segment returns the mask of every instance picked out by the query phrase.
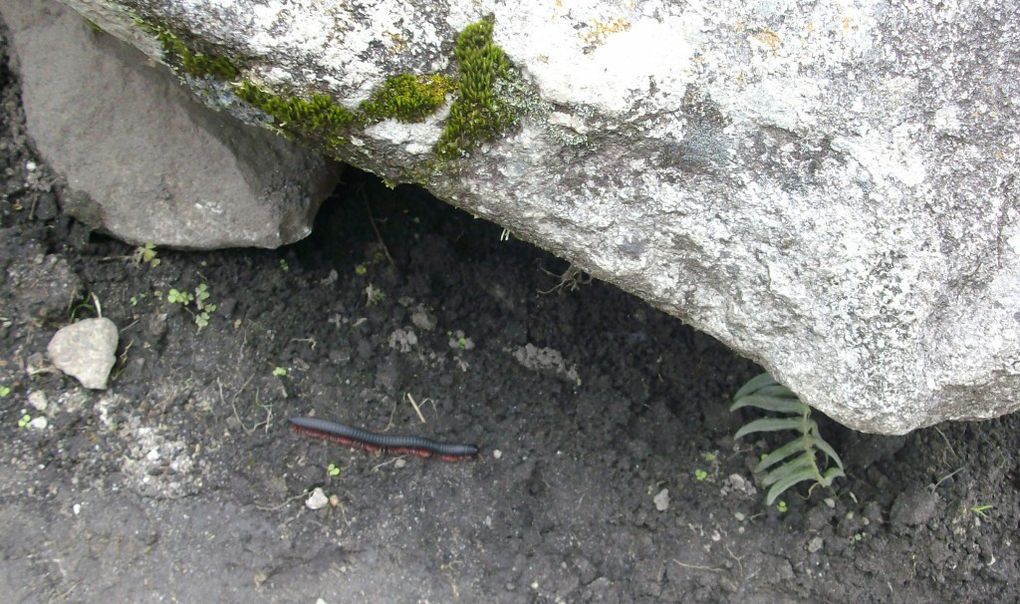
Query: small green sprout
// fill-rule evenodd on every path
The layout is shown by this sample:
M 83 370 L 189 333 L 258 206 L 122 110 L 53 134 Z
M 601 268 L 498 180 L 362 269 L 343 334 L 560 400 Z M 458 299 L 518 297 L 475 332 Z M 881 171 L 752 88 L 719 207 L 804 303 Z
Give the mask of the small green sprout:
M 735 434 L 736 440 L 751 433 L 790 430 L 800 433 L 798 437 L 763 457 L 755 469 L 756 473 L 769 470 L 762 480 L 763 485 L 770 487 L 766 495 L 766 505 L 772 505 L 779 495 L 799 482 L 812 481 L 814 486 L 830 487 L 834 480 L 845 475 L 842 461 L 831 445 L 821 437 L 817 423 L 810 418 L 811 408 L 799 400 L 796 394 L 776 381 L 769 373 L 763 373 L 748 381 L 735 395 L 731 412 L 747 406 L 785 415 L 781 417 L 766 417 L 749 422 Z
M 281 258 L 279 261 L 279 265 L 282 271 L 284 272 L 288 272 L 289 270 L 289 265 L 286 259 Z
M 708 476 L 708 472 L 702 469 L 696 469 L 694 473 L 695 477 L 697 481 L 705 481 Z
M 356 275 L 360 276 L 364 276 L 368 271 L 367 267 L 362 264 L 358 264 L 360 265 L 356 265 L 354 270 Z
M 341 471 L 339 467 L 335 463 L 330 463 L 327 468 L 327 473 L 329 477 L 335 477 L 339 475 Z
M 18 424 L 19 428 L 24 428 L 29 425 L 32 420 L 31 414 L 26 413 L 19 419 Z
M 173 288 L 171 288 L 167 295 L 167 301 L 170 303 L 177 303 L 185 306 L 193 301 L 194 297 L 191 293 L 183 292 Z
M 279 378 L 284 377 L 288 375 L 288 371 L 285 367 L 277 366 L 272 370 L 272 375 Z
M 976 505 L 970 508 L 971 512 L 983 518 L 988 518 L 987 512 L 996 506 L 986 504 L 984 505 Z
M 780 500 L 776 505 L 776 509 L 781 513 L 785 513 L 788 511 L 788 507 L 786 502 L 784 501 L 786 500 Z
M 158 255 L 155 244 L 151 243 L 147 243 L 143 246 L 136 247 L 132 255 L 132 260 L 136 265 L 145 264 L 149 264 L 153 269 L 160 265 L 161 260 L 157 257 Z
M 10 387 L 7 385 L 0 385 L 0 398 L 5 398 L 10 395 L 11 391 L 12 391 Z
M 707 462 L 711 463 L 717 461 L 718 458 L 716 454 L 712 452 L 707 452 L 703 454 L 703 459 Z

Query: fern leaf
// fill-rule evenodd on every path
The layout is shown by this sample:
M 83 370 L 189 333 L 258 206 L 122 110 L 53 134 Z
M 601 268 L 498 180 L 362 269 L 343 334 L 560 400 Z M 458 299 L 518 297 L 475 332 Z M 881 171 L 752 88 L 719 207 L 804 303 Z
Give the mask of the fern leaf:
M 836 463 L 840 470 L 844 469 L 843 462 L 832 446 L 830 445 L 819 436 L 816 434 L 811 434 L 809 437 L 814 445 L 821 450 Z
M 729 408 L 731 412 L 744 407 L 750 406 L 773 412 L 788 413 L 799 415 L 803 415 L 808 408 L 796 398 L 782 398 L 774 396 L 767 396 L 759 394 L 752 394 L 735 400 L 734 404 Z
M 747 382 L 740 388 L 734 396 L 735 400 L 747 395 L 751 394 L 763 387 L 777 384 L 776 380 L 767 372 L 758 375 Z
M 837 467 L 831 467 L 823 474 L 822 479 L 818 482 L 824 487 L 829 487 L 834 479 L 845 476 L 845 474 L 841 468 Z
M 776 498 L 792 486 L 803 481 L 815 481 L 817 476 L 813 468 L 809 468 L 788 476 L 772 485 L 767 494 L 766 501 L 766 505 L 772 505 Z
M 804 423 L 803 418 L 764 418 L 752 421 L 740 428 L 733 438 L 738 439 L 750 433 L 759 432 L 765 432 L 785 430 L 794 430 L 803 432 Z
M 805 470 L 810 470 L 813 476 L 817 476 L 817 471 L 812 453 L 806 452 L 796 458 L 776 468 L 767 474 L 762 480 L 763 486 L 767 486 L 783 480 L 789 476 L 794 474 L 798 474 Z
M 797 453 L 806 451 L 812 441 L 810 435 L 803 435 L 765 456 L 755 468 L 753 472 L 761 472 L 781 461 Z

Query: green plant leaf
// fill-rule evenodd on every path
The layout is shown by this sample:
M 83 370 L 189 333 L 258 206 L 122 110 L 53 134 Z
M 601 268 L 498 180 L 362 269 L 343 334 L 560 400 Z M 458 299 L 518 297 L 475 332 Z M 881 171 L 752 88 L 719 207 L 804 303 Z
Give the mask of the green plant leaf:
M 811 452 L 805 452 L 805 453 L 769 472 L 762 480 L 763 486 L 767 486 L 781 481 L 791 475 L 799 473 L 806 469 L 811 471 L 812 476 L 817 476 L 817 469 L 815 465 L 813 456 Z
M 787 387 L 780 384 L 776 384 L 774 385 L 768 385 L 760 388 L 752 394 L 781 397 L 797 398 L 797 395 Z
M 794 430 L 804 432 L 804 419 L 800 417 L 795 418 L 764 418 L 752 421 L 740 428 L 734 437 L 736 440 L 750 433 L 759 432 L 765 432 L 785 430 Z
M 756 394 L 752 394 L 736 400 L 730 407 L 731 412 L 744 407 L 750 406 L 769 411 L 802 415 L 810 409 L 796 398 L 783 398 Z
M 766 386 L 778 384 L 772 376 L 767 372 L 758 375 L 747 382 L 740 388 L 734 396 L 734 400 L 753 393 Z
M 822 475 L 822 479 L 818 482 L 824 487 L 829 487 L 834 479 L 845 476 L 845 474 L 841 468 L 835 467 L 831 467 Z
M 803 435 L 765 456 L 755 468 L 754 472 L 761 472 L 781 461 L 797 453 L 806 451 L 812 441 L 810 436 Z
M 845 469 L 841 459 L 834 449 L 834 448 L 825 441 L 815 434 L 810 434 L 809 437 L 814 445 L 815 446 L 820 449 L 830 458 L 836 463 L 840 470 Z
M 794 485 L 803 481 L 815 481 L 816 475 L 812 469 L 807 469 L 797 473 L 793 474 L 775 483 L 768 492 L 766 498 L 766 504 L 771 506 L 777 497 Z

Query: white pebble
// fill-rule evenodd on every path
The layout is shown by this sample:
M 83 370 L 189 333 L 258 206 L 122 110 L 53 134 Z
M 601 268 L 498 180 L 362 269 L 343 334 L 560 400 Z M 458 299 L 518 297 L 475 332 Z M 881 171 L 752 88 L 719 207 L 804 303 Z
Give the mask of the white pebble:
M 44 416 L 39 416 L 34 418 L 29 422 L 29 426 L 34 429 L 41 430 L 45 429 L 48 425 L 48 419 Z
M 306 507 L 312 510 L 318 510 L 328 505 L 329 499 L 320 487 L 316 487 L 305 502 Z
M 497 460 L 501 459 L 502 455 L 502 451 L 498 449 L 497 449 L 493 451 L 493 457 Z
M 76 503 L 72 506 L 72 510 L 75 516 L 79 515 L 81 510 L 81 505 L 77 503 Z
M 670 502 L 669 493 L 668 489 L 662 489 L 659 493 L 654 496 L 653 501 L 657 510 L 661 512 L 666 511 L 669 507 Z

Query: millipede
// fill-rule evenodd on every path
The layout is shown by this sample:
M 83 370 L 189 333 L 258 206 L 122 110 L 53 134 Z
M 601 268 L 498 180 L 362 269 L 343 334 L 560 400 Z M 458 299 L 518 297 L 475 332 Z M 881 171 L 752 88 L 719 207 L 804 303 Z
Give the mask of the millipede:
M 436 457 L 444 461 L 461 461 L 475 458 L 479 454 L 480 448 L 473 444 L 442 443 L 423 437 L 411 435 L 386 435 L 322 419 L 307 417 L 295 417 L 289 419 L 291 429 L 294 433 L 304 436 L 329 441 L 368 452 L 375 452 L 379 451 L 391 454 L 409 454 L 424 458 Z

